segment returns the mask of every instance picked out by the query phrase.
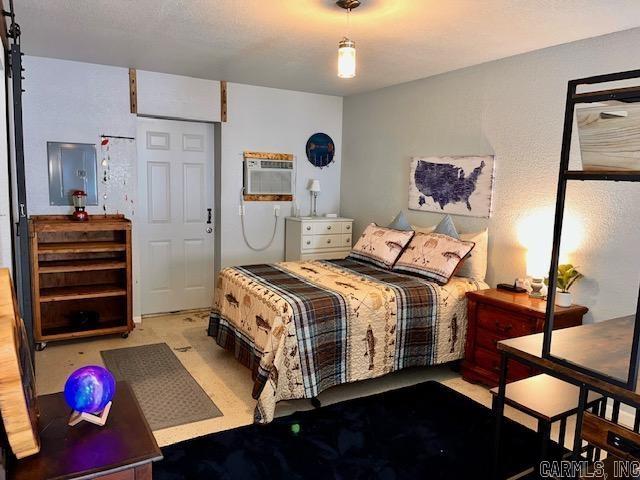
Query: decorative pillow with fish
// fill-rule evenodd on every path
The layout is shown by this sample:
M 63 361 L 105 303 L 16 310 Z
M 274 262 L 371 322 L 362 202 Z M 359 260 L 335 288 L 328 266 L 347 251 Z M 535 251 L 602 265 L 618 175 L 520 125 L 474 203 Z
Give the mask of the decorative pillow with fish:
M 414 235 L 414 231 L 402 231 L 379 226 L 374 223 L 370 223 L 367 227 L 349 254 L 349 258 L 368 262 L 381 267 L 388 268 L 392 268 L 406 246 Z
M 392 269 L 395 271 L 412 273 L 433 281 L 442 285 L 446 284 L 464 259 L 475 246 L 474 242 L 455 239 L 447 235 L 435 233 L 416 233 Z

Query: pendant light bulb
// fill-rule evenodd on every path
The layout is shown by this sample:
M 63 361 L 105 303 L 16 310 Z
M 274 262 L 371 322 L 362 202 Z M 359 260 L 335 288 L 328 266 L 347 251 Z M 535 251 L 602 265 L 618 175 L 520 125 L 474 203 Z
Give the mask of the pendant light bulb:
M 343 78 L 354 78 L 356 75 L 356 53 L 355 42 L 349 39 L 351 23 L 350 15 L 352 10 L 360 5 L 360 0 L 337 0 L 336 3 L 339 7 L 347 11 L 347 23 L 346 34 L 339 43 L 338 47 L 338 77 Z
M 345 37 L 339 42 L 338 55 L 338 77 L 343 78 L 354 78 L 356 75 L 356 53 L 355 42 Z

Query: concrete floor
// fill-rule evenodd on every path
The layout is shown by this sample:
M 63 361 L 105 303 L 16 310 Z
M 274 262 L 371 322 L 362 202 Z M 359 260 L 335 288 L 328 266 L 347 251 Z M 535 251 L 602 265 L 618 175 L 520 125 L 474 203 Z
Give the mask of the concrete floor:
M 224 414 L 220 417 L 154 431 L 158 444 L 163 446 L 203 435 L 251 424 L 255 402 L 251 397 L 252 384 L 250 372 L 236 361 L 232 355 L 216 345 L 215 341 L 206 335 L 208 312 L 199 311 L 144 318 L 127 339 L 115 336 L 49 344 L 44 351 L 36 353 L 36 374 L 38 395 L 61 391 L 69 374 L 83 365 L 94 364 L 102 365 L 101 350 L 163 342 L 168 344 L 185 367 Z M 429 380 L 436 380 L 487 406 L 491 405 L 491 395 L 485 387 L 468 383 L 446 365 L 402 371 L 380 378 L 338 386 L 324 392 L 319 397 L 323 404 L 330 404 L 349 399 L 364 396 Z M 280 402 L 276 411 L 276 416 L 283 416 L 295 411 L 313 408 L 308 400 Z M 508 407 L 506 412 L 508 416 L 533 429 L 537 426 L 533 419 Z M 572 424 L 570 420 L 567 431 L 567 446 L 572 444 Z M 554 430 L 554 439 L 558 433 Z

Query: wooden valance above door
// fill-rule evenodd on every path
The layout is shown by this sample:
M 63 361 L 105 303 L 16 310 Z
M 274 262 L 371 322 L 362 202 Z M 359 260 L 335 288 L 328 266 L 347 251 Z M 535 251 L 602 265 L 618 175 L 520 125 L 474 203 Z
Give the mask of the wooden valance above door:
M 139 70 L 129 69 L 130 102 L 131 112 L 140 116 L 170 119 L 206 122 L 227 122 L 227 85 L 225 81 L 218 81 Z

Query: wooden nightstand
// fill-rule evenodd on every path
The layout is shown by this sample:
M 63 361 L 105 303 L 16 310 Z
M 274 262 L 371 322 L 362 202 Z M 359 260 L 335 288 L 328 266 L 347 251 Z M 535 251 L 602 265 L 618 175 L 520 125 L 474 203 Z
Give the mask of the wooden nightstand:
M 500 355 L 496 349 L 497 341 L 542 332 L 545 318 L 546 301 L 529 297 L 528 294 L 516 294 L 495 289 L 489 289 L 467 293 L 468 307 L 468 325 L 465 349 L 465 358 L 462 364 L 462 376 L 468 381 L 481 383 L 491 386 L 497 386 L 500 367 Z M 556 307 L 556 314 L 554 322 L 555 329 L 559 329 L 581 325 L 583 316 L 589 311 L 585 306 L 573 305 L 569 307 Z M 512 361 L 509 365 L 508 382 L 516 381 L 538 373 L 531 368 Z
M 40 413 L 39 420 L 39 432 L 41 448 L 39 453 L 16 461 L 9 465 L 8 480 L 58 480 L 98 478 L 102 480 L 152 480 L 152 462 L 162 458 L 162 454 L 130 387 L 126 382 L 117 382 L 113 405 L 106 426 L 100 427 L 84 422 L 74 427 L 67 426 L 70 412 L 62 393 L 39 396 L 37 400 Z

